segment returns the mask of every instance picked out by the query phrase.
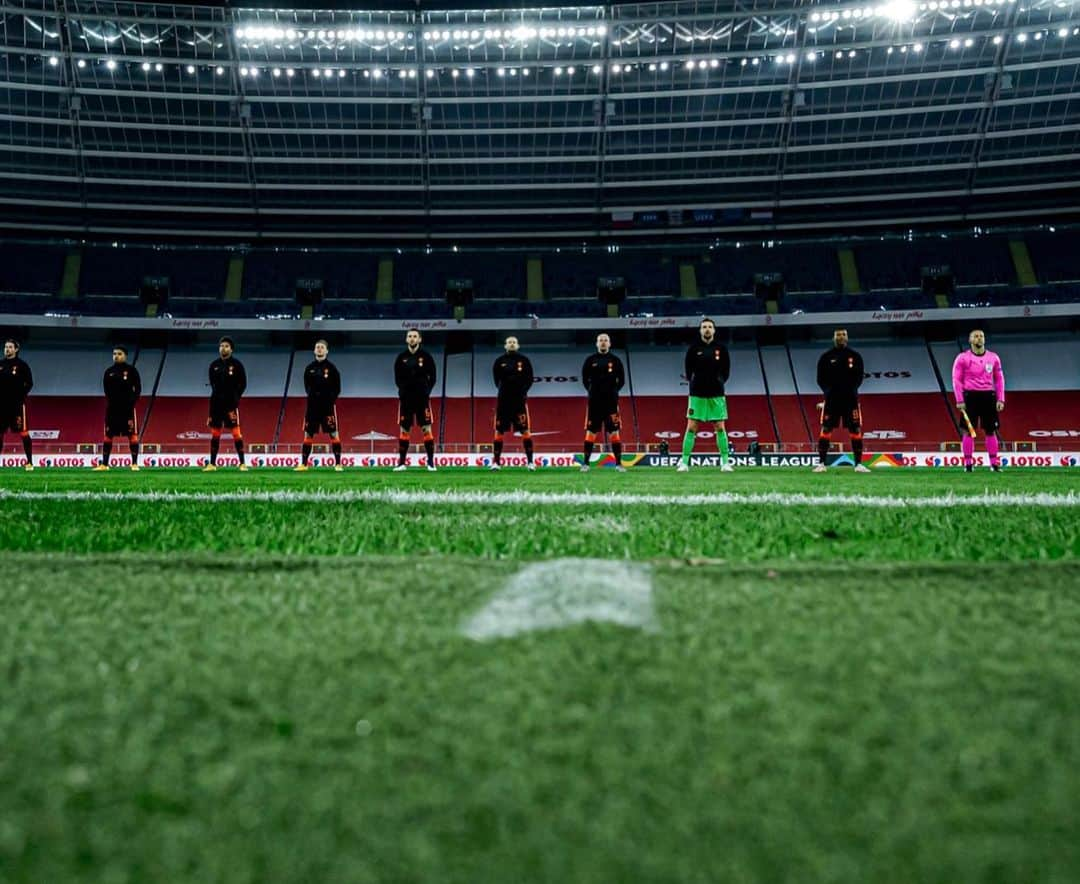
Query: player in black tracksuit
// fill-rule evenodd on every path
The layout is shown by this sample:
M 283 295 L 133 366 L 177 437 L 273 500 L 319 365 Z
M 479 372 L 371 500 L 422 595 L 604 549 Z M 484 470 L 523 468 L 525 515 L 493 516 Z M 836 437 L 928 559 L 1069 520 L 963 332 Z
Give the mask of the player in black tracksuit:
M 418 330 L 410 329 L 406 337 L 406 350 L 399 354 L 394 363 L 394 375 L 399 397 L 399 461 L 394 471 L 405 471 L 411 430 L 414 420 L 421 426 L 427 461 L 427 471 L 435 471 L 434 453 L 433 418 L 430 403 L 430 396 L 436 382 L 437 376 L 434 358 L 422 346 L 422 339 Z
M 494 383 L 497 388 L 497 397 L 494 433 L 492 470 L 500 470 L 504 434 L 511 430 L 521 433 L 528 470 L 534 470 L 533 454 L 534 450 L 531 435 L 527 405 L 527 397 L 534 380 L 533 368 L 529 359 L 519 352 L 519 343 L 517 337 L 509 336 L 504 341 L 505 352 L 495 360 L 492 370 Z
M 211 431 L 210 454 L 210 463 L 204 470 L 211 471 L 216 469 L 216 462 L 223 428 L 230 430 L 240 462 L 240 469 L 246 471 L 244 448 L 238 408 L 239 402 L 247 386 L 246 373 L 242 364 L 233 356 L 234 344 L 230 337 L 222 337 L 219 342 L 219 358 L 209 365 L 209 382 L 211 389 L 208 420 L 207 424 Z
M 33 471 L 32 444 L 27 421 L 25 405 L 26 398 L 33 386 L 33 378 L 29 365 L 18 356 L 20 344 L 12 338 L 4 341 L 4 358 L 0 368 L 0 450 L 7 431 L 14 432 L 20 435 L 26 459 L 25 469 Z
M 341 377 L 337 368 L 328 358 L 328 343 L 320 338 L 314 345 L 314 360 L 304 369 L 304 385 L 307 398 L 303 430 L 302 461 L 298 471 L 307 469 L 315 434 L 325 432 L 330 436 L 336 471 L 342 471 L 341 462 L 342 447 L 336 409 L 336 401 L 341 392 Z
M 862 421 L 858 398 L 858 391 L 864 379 L 864 364 L 861 355 L 848 346 L 848 332 L 843 329 L 836 329 L 833 338 L 834 346 L 820 357 L 817 367 L 817 382 L 826 397 L 818 406 L 821 411 L 821 426 L 818 443 L 820 463 L 814 470 L 821 471 L 825 469 L 832 433 L 838 426 L 846 426 L 850 436 L 856 471 L 868 471 L 861 464 L 863 450 Z
M 140 375 L 135 367 L 127 363 L 128 350 L 122 346 L 115 346 L 112 353 L 113 363 L 105 372 L 103 378 L 103 390 L 106 401 L 102 462 L 94 470 L 108 470 L 114 437 L 123 436 L 128 438 L 131 457 L 131 469 L 138 470 L 139 439 L 135 408 L 142 391 Z
M 609 334 L 601 333 L 596 339 L 597 353 L 586 358 L 582 367 L 582 382 L 588 394 L 588 400 L 585 430 L 583 472 L 588 471 L 590 458 L 598 435 L 602 429 L 606 432 L 615 459 L 617 471 L 624 471 L 621 462 L 622 446 L 620 432 L 619 393 L 625 382 L 625 374 L 622 362 L 616 355 L 610 352 L 611 340 Z

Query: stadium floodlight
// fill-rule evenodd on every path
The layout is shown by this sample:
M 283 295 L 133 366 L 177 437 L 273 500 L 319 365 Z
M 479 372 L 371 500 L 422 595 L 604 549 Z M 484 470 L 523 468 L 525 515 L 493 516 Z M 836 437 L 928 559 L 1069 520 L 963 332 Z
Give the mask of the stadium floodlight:
M 297 33 L 294 29 L 290 28 L 285 30 L 285 36 L 287 40 L 292 41 L 297 38 Z
M 1042 39 L 1043 36 L 1042 32 L 1037 32 L 1033 35 L 1033 39 L 1037 41 Z
M 1020 43 L 1025 43 L 1027 40 L 1027 35 L 1024 33 L 1020 33 L 1016 35 L 1016 41 Z
M 748 62 L 747 58 L 742 58 L 740 64 L 742 66 L 746 66 Z
M 247 76 L 249 71 L 247 67 L 240 67 L 239 72 L 241 77 L 245 77 Z
M 466 78 L 473 78 L 475 75 L 475 70 L 470 67 L 465 70 Z
M 220 76 L 224 74 L 224 69 L 222 66 L 218 66 L 215 70 L 216 75 Z
M 622 66 L 616 63 L 611 66 L 611 72 L 614 74 L 618 74 L 622 72 Z
M 916 53 L 920 53 L 923 49 L 923 44 L 919 43 L 915 43 L 912 47 L 912 51 Z
M 594 65 L 592 68 L 592 74 L 598 75 L 602 73 L 602 65 Z M 653 65 L 650 65 L 650 70 L 655 70 L 656 67 L 654 63 Z
M 709 61 L 709 66 L 714 69 L 718 68 L 720 64 L 719 60 L 714 58 Z
M 251 68 L 250 71 L 250 75 L 253 79 L 254 78 L 258 76 L 259 72 L 257 68 Z
M 786 58 L 786 62 L 790 64 L 795 63 L 796 59 L 796 55 L 793 53 L 789 53 Z
M 555 67 L 553 72 L 555 76 L 561 76 L 563 72 L 563 69 L 560 65 L 559 67 Z
M 688 70 L 693 70 L 695 66 L 694 60 L 690 60 L 685 63 L 685 68 Z
M 455 68 L 451 70 L 451 74 L 452 78 L 458 78 L 460 73 L 458 69 Z
M 751 61 L 752 66 L 758 66 L 760 62 L 760 60 L 758 57 L 754 57 Z
M 566 68 L 566 73 L 571 76 L 575 74 L 576 70 L 575 66 L 570 66 Z
M 949 48 L 956 49 L 960 47 L 961 43 L 959 39 L 952 39 L 949 43 Z
M 59 59 L 55 56 L 50 56 L 48 62 L 50 66 L 55 67 L 59 65 Z
M 148 62 L 143 62 L 141 65 L 141 69 L 145 72 L 149 72 L 151 69 L 151 64 Z
M 850 58 L 855 58 L 857 53 L 855 49 L 849 51 L 848 56 Z
M 382 72 L 380 68 L 376 68 L 371 71 L 372 78 L 376 79 L 380 79 L 382 76 Z
M 319 69 L 316 68 L 312 70 L 312 76 L 316 78 L 317 78 L 321 77 L 321 73 Z
M 1063 38 L 1068 36 L 1069 32 L 1067 28 L 1060 28 L 1057 33 L 1058 37 Z
M 517 76 L 517 69 L 515 68 L 510 68 L 508 72 L 511 77 L 513 77 Z
M 500 67 L 496 69 L 496 73 L 498 77 L 502 77 L 505 76 L 505 69 L 501 67 Z
M 405 69 L 401 69 L 400 71 L 399 69 L 399 78 L 404 80 L 407 76 L 407 72 Z
M 816 51 L 809 51 L 806 55 L 806 60 L 812 62 L 816 61 L 818 57 Z
M 529 76 L 530 74 L 530 69 L 527 67 L 522 69 L 522 76 Z
M 701 60 L 698 64 L 698 68 L 702 70 L 707 69 L 708 65 L 707 60 Z
M 433 79 L 436 73 L 430 68 L 426 70 L 425 75 L 427 79 Z
M 77 67 L 80 69 L 84 69 L 86 66 L 86 60 L 84 59 L 79 59 L 77 62 Z
M 281 76 L 281 69 L 274 67 L 271 72 L 273 77 L 277 78 Z
M 1003 42 L 1003 38 L 1000 34 L 994 36 L 992 41 L 994 45 L 999 45 Z
M 899 23 L 905 23 L 914 21 L 917 15 L 918 9 L 917 4 L 912 0 L 891 0 L 881 8 L 881 14 L 892 21 Z
M 972 38 L 968 38 L 963 41 L 964 48 L 970 48 L 974 45 L 974 41 Z
M 661 71 L 666 71 L 670 68 L 668 62 L 665 61 L 660 63 L 660 67 L 659 65 Z
M 154 66 L 154 70 L 157 72 L 162 72 L 163 70 L 163 64 L 161 63 L 156 63 Z
M 196 69 L 194 65 L 187 65 L 186 68 L 186 72 L 190 75 L 194 74 L 196 71 Z
M 287 68 L 285 71 L 286 77 L 289 78 L 293 77 L 295 74 L 295 70 L 291 68 Z
M 112 71 L 116 71 L 117 64 L 114 60 L 108 59 L 105 63 L 107 70 Z
M 607 29 L 605 25 L 599 24 L 596 28 L 596 32 L 598 36 L 603 36 L 607 33 Z

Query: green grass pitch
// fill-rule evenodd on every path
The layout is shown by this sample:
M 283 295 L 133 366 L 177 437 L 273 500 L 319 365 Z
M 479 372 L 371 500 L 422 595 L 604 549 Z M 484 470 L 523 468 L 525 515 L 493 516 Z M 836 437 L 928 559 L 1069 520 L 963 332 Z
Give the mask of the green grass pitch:
M 749 469 L 733 473 L 655 471 L 354 472 L 40 471 L 0 474 L 0 881 L 24 882 L 505 882 L 1073 882 L 1080 874 L 1080 483 L 1070 470 L 882 470 L 869 475 Z M 592 620 L 480 641 L 465 627 L 483 610 L 520 625 L 531 613 L 498 606 L 524 571 L 546 562 L 557 570 L 559 584 L 526 600 L 560 618 L 593 593 Z M 639 625 L 607 622 L 601 611 L 629 609 L 612 575 L 623 571 L 642 580 L 650 616 Z

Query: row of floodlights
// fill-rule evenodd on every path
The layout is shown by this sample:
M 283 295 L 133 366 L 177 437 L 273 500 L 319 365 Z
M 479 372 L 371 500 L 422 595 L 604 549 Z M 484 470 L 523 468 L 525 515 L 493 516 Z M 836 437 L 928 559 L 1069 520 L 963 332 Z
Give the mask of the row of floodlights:
M 263 26 L 241 26 L 236 29 L 235 36 L 241 40 L 286 40 L 290 41 L 310 39 L 325 41 L 402 41 L 415 38 L 412 32 L 388 29 L 304 29 Z M 517 40 L 586 37 L 602 37 L 608 32 L 605 24 L 576 27 L 543 27 L 519 26 L 514 28 L 434 30 L 423 31 L 423 39 L 432 42 L 447 40 Z
M 611 74 L 631 73 L 636 70 L 644 70 L 665 72 L 673 68 L 682 68 L 689 71 L 715 69 L 721 66 L 721 59 L 690 59 L 672 64 L 667 61 L 633 64 L 612 63 L 609 67 Z M 555 76 L 573 76 L 579 71 L 600 75 L 604 72 L 601 64 L 579 66 L 553 66 L 552 71 Z M 831 53 L 838 59 L 846 57 L 854 58 L 860 53 L 854 49 L 827 50 L 813 49 L 806 52 L 805 59 L 815 61 Z M 314 78 L 346 77 L 349 70 L 329 67 L 307 69 Z M 496 67 L 495 76 L 530 76 L 534 71 L 528 67 Z M 887 53 L 921 53 L 925 48 L 922 42 L 886 48 Z M 1050 35 L 1051 31 L 1037 31 L 1030 34 L 1020 32 L 1012 38 L 1021 45 L 1029 40 L 1039 41 Z M 974 47 L 975 39 L 968 37 L 947 40 L 948 48 L 955 50 Z M 298 72 L 293 67 L 267 69 L 273 77 L 293 77 Z M 139 66 L 143 72 L 162 72 L 166 66 L 162 63 L 141 62 Z M 1080 36 L 1080 27 L 1062 27 L 1056 30 L 1057 37 Z M 450 75 L 455 78 L 463 75 L 468 78 L 475 77 L 477 68 L 450 69 Z M 378 79 L 388 74 L 380 68 L 370 69 L 357 69 L 363 76 Z M 794 63 L 798 56 L 794 53 L 782 53 L 771 57 L 777 63 Z M 238 73 L 243 77 L 257 77 L 261 70 L 257 67 L 241 66 Z M 417 77 L 417 68 L 402 68 L 396 72 L 401 79 Z M 101 60 L 107 70 L 114 71 L 120 66 L 114 58 Z M 741 66 L 761 64 L 761 57 L 739 59 Z M 218 76 L 225 75 L 225 66 L 201 66 L 213 70 Z M 59 66 L 60 57 L 53 55 L 46 58 L 51 67 Z M 197 74 L 197 65 L 188 64 L 183 66 L 189 75 Z M 77 68 L 85 69 L 90 62 L 81 58 L 76 61 Z M 995 35 L 990 42 L 999 46 L 1004 40 L 1003 35 Z M 428 79 L 434 78 L 437 72 L 429 67 L 425 72 Z
M 930 0 L 930 2 L 917 3 L 912 0 L 894 0 L 881 5 L 811 12 L 810 19 L 812 23 L 858 20 L 874 18 L 885 18 L 900 22 L 908 22 L 914 20 L 919 12 L 957 10 L 965 8 L 1002 6 L 1017 0 Z

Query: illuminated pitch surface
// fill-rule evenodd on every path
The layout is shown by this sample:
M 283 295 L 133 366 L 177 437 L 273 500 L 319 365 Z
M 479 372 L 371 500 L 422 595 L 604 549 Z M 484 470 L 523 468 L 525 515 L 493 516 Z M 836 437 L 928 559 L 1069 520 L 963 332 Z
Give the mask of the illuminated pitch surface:
M 1080 529 L 1073 471 L 810 473 L 805 471 L 656 473 L 411 473 L 161 472 L 92 474 L 43 470 L 0 477 L 5 572 L 0 664 L 3 673 L 0 860 L 12 880 L 680 880 L 1067 880 L 1080 862 L 1079 791 Z M 530 631 L 529 615 L 579 610 L 583 593 L 604 621 Z M 758 503 L 678 504 L 679 492 L 796 495 Z M 568 556 L 591 561 L 558 564 L 533 596 L 521 571 Z M 1045 494 L 1038 506 L 992 496 L 973 506 L 947 494 Z M 890 505 L 843 506 L 822 499 L 833 492 L 884 497 Z M 598 503 L 520 496 L 584 491 L 618 496 Z M 493 617 L 515 636 L 492 639 L 475 625 Z M 285 492 L 272 501 L 235 499 L 241 490 Z M 149 491 L 183 491 L 184 500 L 131 499 Z M 466 493 L 510 492 L 510 499 L 467 498 Z M 648 506 L 625 501 L 636 493 L 654 496 Z M 435 504 L 429 490 L 455 495 Z

